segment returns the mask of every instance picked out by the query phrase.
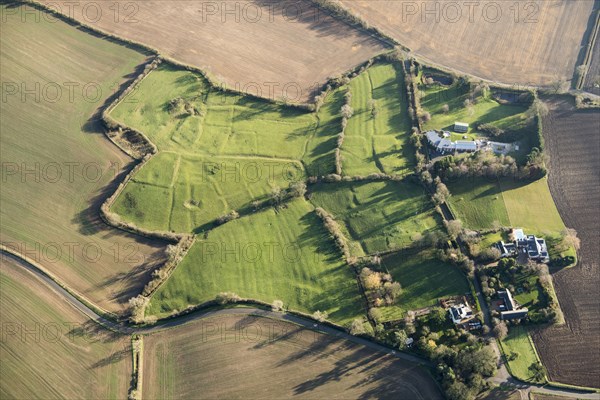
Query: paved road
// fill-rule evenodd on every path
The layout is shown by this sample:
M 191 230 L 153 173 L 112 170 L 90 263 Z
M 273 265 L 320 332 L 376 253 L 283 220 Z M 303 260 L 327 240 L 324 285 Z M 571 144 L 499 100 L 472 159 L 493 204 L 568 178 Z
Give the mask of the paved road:
M 10 259 L 42 281 L 61 296 L 70 304 L 87 317 L 109 329 L 126 334 L 142 333 L 147 334 L 176 327 L 194 321 L 225 315 L 248 315 L 271 318 L 290 322 L 309 329 L 315 329 L 328 335 L 359 344 L 376 351 L 386 353 L 394 357 L 415 363 L 430 366 L 430 362 L 421 358 L 405 353 L 394 351 L 389 348 L 355 336 L 331 327 L 319 324 L 314 321 L 290 314 L 280 313 L 250 307 L 222 309 L 210 311 L 198 311 L 151 326 L 145 327 L 134 327 L 124 323 L 118 323 L 102 317 L 58 284 L 43 272 L 33 265 L 18 257 L 2 251 L 0 257 Z M 527 384 L 511 377 L 501 361 L 498 372 L 491 381 L 499 385 L 508 386 L 518 390 L 526 396 L 530 391 L 580 399 L 600 400 L 600 393 L 585 393 L 574 390 Z M 486 303 L 483 298 L 479 284 L 475 282 L 477 295 L 483 310 L 485 323 L 490 324 L 489 314 Z M 499 354 L 499 349 L 494 339 L 490 342 L 495 351 Z

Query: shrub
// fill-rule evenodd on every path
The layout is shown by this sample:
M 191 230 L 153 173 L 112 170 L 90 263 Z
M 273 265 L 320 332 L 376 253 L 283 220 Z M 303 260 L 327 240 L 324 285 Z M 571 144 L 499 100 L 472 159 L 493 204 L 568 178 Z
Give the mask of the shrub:
M 484 123 L 478 125 L 477 129 L 483 132 L 488 134 L 493 137 L 498 137 L 504 134 L 504 130 L 501 129 L 489 123 Z
M 222 305 L 232 303 L 236 303 L 240 301 L 241 297 L 235 293 L 231 292 L 222 292 L 218 294 L 217 293 L 216 300 L 217 302 Z
M 352 117 L 354 111 L 352 107 L 350 105 L 346 104 L 341 107 L 341 113 L 342 117 L 348 119 Z
M 128 302 L 131 308 L 130 321 L 134 323 L 134 324 L 138 324 L 144 322 L 144 317 L 145 309 L 149 303 L 149 298 L 144 296 L 140 294 L 136 297 L 130 298 Z
M 366 333 L 365 327 L 364 326 L 364 322 L 363 318 L 357 318 L 352 321 L 352 322 L 350 326 L 350 334 L 355 335 L 361 335 Z
M 377 323 L 378 322 L 382 320 L 383 315 L 380 309 L 376 308 L 371 308 L 370 310 L 369 308 L 368 314 L 371 319 Z
M 315 311 L 312 316 L 314 319 L 320 322 L 324 322 L 328 317 L 329 316 L 327 312 L 326 311 L 322 312 L 320 311 Z
M 274 300 L 271 306 L 273 312 L 282 312 L 284 306 L 283 301 L 279 300 Z
M 508 333 L 508 328 L 505 322 L 499 322 L 494 326 L 493 331 L 494 335 L 497 339 L 502 340 L 506 337 Z

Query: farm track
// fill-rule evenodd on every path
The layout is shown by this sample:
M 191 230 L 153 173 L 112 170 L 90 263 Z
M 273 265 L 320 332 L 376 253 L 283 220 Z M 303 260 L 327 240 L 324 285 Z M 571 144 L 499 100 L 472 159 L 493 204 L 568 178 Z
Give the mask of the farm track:
M 576 385 L 600 388 L 600 310 L 598 304 L 600 281 L 600 213 L 600 141 L 597 136 L 600 129 L 600 111 L 576 111 L 571 103 L 561 100 L 550 100 L 551 112 L 543 121 L 546 148 L 550 157 L 549 187 L 558 209 L 566 225 L 577 230 L 581 243 L 581 249 L 578 253 L 579 264 L 572 268 L 554 272 L 553 277 L 556 290 L 567 325 L 537 330 L 533 335 L 536 346 L 552 380 Z

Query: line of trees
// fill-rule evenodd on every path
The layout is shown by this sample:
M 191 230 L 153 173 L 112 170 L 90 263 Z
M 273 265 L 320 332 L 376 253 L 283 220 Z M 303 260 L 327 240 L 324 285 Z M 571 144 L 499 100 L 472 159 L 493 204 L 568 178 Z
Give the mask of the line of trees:
M 317 207 L 315 210 L 316 213 L 323 222 L 325 227 L 328 231 L 334 240 L 336 245 L 343 255 L 346 261 L 350 260 L 351 256 L 350 250 L 348 245 L 348 241 L 342 232 L 340 227 L 331 214 L 330 214 L 321 207 Z
M 467 177 L 484 177 L 488 178 L 511 177 L 518 180 L 536 180 L 546 175 L 547 171 L 545 165 L 546 157 L 538 148 L 534 148 L 529 155 L 525 165 L 518 166 L 516 161 L 513 157 L 505 155 L 499 155 L 497 156 L 490 152 L 478 152 L 472 155 L 463 155 L 457 156 L 449 155 L 435 162 L 433 166 L 434 174 L 440 177 L 445 181 L 455 179 Z
M 341 125 L 341 130 L 337 138 L 335 153 L 335 170 L 337 175 L 342 175 L 342 163 L 341 150 L 345 136 L 345 130 L 347 126 L 349 119 L 353 116 L 354 111 L 351 105 L 352 93 L 348 86 L 345 96 L 345 104 L 341 107 L 340 112 L 342 116 Z

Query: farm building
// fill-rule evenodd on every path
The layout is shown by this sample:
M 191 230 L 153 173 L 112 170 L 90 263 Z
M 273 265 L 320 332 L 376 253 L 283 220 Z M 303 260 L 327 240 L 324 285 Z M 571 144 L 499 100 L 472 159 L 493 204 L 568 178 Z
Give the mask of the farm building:
M 447 132 L 443 132 L 443 138 L 439 136 L 439 132 L 433 130 L 426 132 L 426 136 L 429 143 L 435 150 L 442 153 L 453 152 L 473 152 L 478 150 L 480 145 L 479 141 L 471 141 L 461 140 L 453 142 L 445 137 L 448 137 Z
M 495 247 L 500 251 L 501 257 L 506 257 L 517 256 L 521 252 L 527 255 L 528 258 L 532 260 L 545 263 L 550 261 L 545 239 L 536 237 L 535 235 L 525 235 L 522 229 L 514 229 L 512 233 L 515 241 L 507 243 L 501 241 L 495 244 Z
M 469 124 L 467 123 L 459 122 L 455 122 L 454 125 L 454 131 L 457 132 L 461 133 L 465 133 L 467 132 L 469 128 Z
M 476 151 L 478 147 L 476 142 L 474 141 L 470 141 L 460 140 L 455 143 L 455 147 L 456 151 L 461 151 L 472 152 Z
M 501 307 L 501 319 L 505 320 L 516 319 L 520 319 L 526 317 L 528 313 L 528 308 L 519 308 L 519 306 L 514 300 L 510 291 L 507 289 L 503 291 L 498 291 L 498 294 L 501 299 L 503 303 Z

